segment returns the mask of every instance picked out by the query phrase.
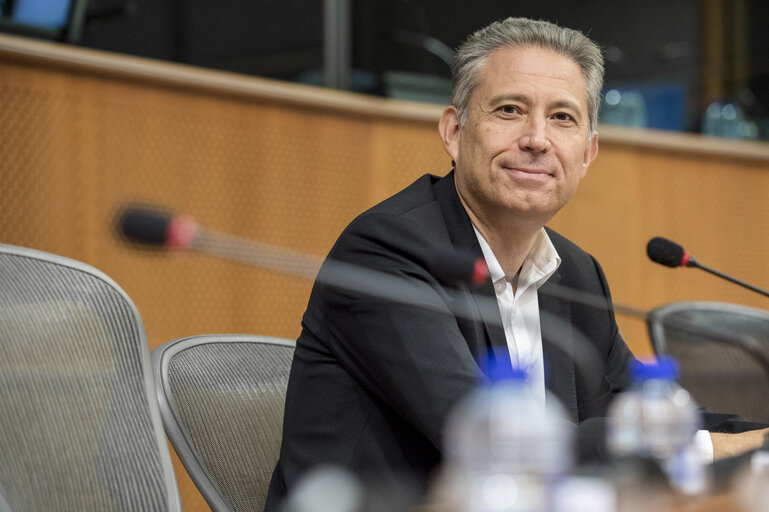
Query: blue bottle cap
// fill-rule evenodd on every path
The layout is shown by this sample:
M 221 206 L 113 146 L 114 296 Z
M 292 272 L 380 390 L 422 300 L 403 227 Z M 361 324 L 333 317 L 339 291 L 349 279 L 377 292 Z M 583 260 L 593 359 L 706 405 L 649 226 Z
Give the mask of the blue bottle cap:
M 509 357 L 496 357 L 494 351 L 490 351 L 485 360 L 483 366 L 484 373 L 488 378 L 491 383 L 496 383 L 502 381 L 512 381 L 525 382 L 528 378 L 528 372 L 524 369 L 513 366 L 510 363 Z
M 655 379 L 674 381 L 678 375 L 678 363 L 674 358 L 666 356 L 660 356 L 653 360 L 644 361 L 640 360 L 635 361 L 632 368 L 634 381 L 639 382 Z
M 506 368 L 501 365 L 496 365 L 494 369 L 488 373 L 489 377 L 492 382 L 509 381 L 514 381 L 525 382 L 528 378 L 528 372 L 520 368 L 508 367 Z

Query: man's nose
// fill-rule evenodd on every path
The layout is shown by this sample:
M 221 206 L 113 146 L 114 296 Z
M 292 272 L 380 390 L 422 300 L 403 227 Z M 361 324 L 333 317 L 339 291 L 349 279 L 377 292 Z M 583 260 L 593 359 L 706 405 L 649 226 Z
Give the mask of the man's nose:
M 525 151 L 536 152 L 546 152 L 551 148 L 551 144 L 547 127 L 547 122 L 543 119 L 529 118 L 522 128 L 523 131 L 519 139 L 519 148 Z

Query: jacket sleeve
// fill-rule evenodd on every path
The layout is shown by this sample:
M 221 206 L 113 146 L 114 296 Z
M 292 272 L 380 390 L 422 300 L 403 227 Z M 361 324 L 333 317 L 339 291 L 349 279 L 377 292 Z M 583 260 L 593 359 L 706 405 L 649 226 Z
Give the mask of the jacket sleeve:
M 474 388 L 481 372 L 459 327 L 455 314 L 455 290 L 443 287 L 429 270 L 427 261 L 432 251 L 441 250 L 439 237 L 433 237 L 417 224 L 402 216 L 374 213 L 357 218 L 341 236 L 320 272 L 310 300 L 319 316 L 304 319 L 305 326 L 325 341 L 328 348 L 361 386 L 384 402 L 441 450 L 442 434 L 447 416 L 458 400 Z M 338 286 L 339 279 L 338 265 L 353 265 L 356 276 L 344 286 Z M 349 275 L 342 266 L 341 274 Z

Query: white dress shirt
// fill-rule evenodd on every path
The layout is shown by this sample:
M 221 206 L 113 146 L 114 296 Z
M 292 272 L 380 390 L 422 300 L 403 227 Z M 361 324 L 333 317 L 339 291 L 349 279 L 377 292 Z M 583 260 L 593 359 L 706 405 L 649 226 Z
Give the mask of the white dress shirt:
M 538 297 L 537 291 L 557 269 L 561 260 L 544 229 L 540 230 L 517 276 L 506 276 L 489 245 L 479 231 L 474 227 L 475 232 L 487 264 L 499 307 L 508 348 L 513 366 L 527 372 L 531 391 L 537 403 L 545 405 L 545 394 L 544 367 Z M 513 279 L 517 280 L 517 286 L 513 286 Z

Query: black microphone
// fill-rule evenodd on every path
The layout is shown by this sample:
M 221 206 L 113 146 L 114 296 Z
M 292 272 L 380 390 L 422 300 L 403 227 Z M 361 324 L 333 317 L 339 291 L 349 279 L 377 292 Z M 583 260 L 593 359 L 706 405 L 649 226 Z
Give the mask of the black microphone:
M 647 255 L 653 261 L 662 265 L 675 268 L 681 266 L 698 268 L 755 292 L 763 295 L 769 298 L 769 292 L 738 279 L 706 266 L 698 262 L 686 251 L 678 244 L 662 237 L 654 237 L 647 243 Z
M 120 210 L 116 217 L 117 231 L 127 240 L 134 243 L 161 248 L 171 248 L 188 249 L 192 247 L 196 241 L 196 236 L 199 235 L 197 223 L 189 216 L 176 216 L 164 209 L 154 206 L 130 205 Z
M 654 237 L 647 243 L 647 254 L 650 259 L 655 262 L 670 267 L 689 266 L 692 257 L 679 245 L 667 239 L 660 237 Z

